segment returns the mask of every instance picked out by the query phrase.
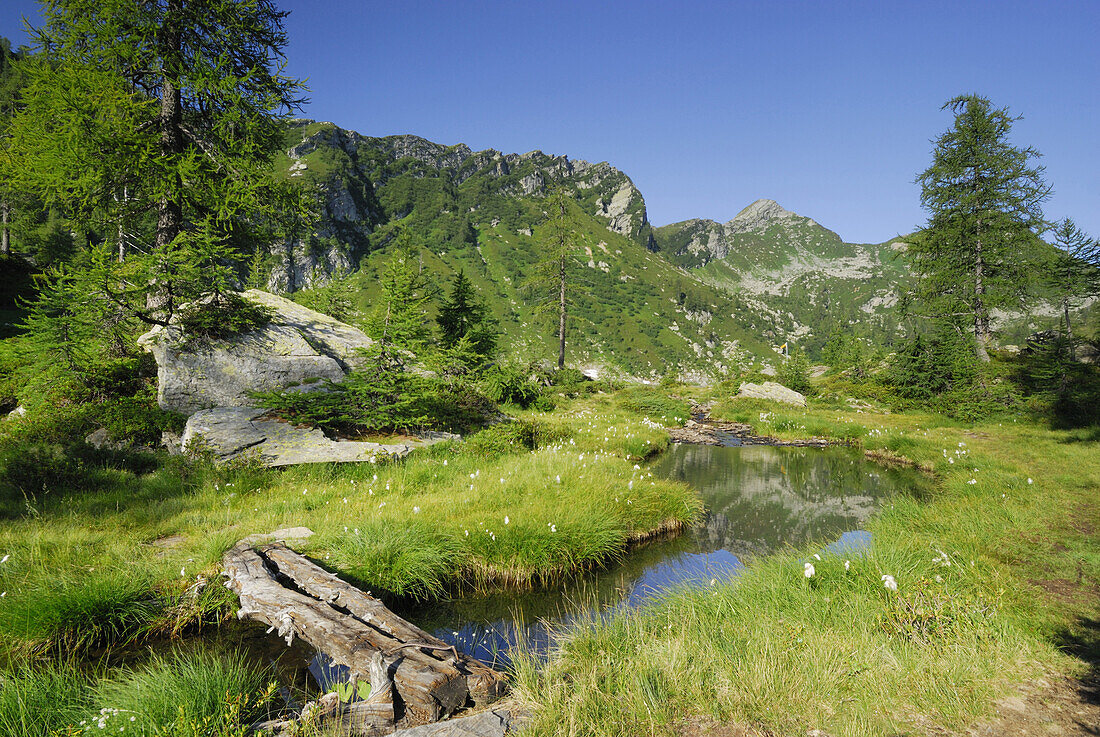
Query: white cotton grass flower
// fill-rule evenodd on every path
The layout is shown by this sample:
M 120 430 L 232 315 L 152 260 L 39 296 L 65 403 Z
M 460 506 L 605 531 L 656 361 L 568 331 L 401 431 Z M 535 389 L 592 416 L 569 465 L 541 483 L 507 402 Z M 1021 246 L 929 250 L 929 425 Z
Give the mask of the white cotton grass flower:
M 804 565 L 804 576 L 808 579 L 812 578 L 815 574 L 815 568 L 812 563 L 806 562 Z
M 899 589 L 896 581 L 892 575 L 888 574 L 883 574 L 881 579 L 885 588 L 888 590 L 895 592 Z

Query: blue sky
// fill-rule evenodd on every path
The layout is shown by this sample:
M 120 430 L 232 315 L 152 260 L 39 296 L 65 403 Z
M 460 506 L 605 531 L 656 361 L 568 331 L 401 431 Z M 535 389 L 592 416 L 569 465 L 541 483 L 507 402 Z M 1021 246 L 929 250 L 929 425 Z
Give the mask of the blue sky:
M 1049 219 L 1070 216 L 1095 237 L 1100 229 L 1100 2 L 931 1 L 817 2 L 463 2 L 337 2 L 278 0 L 289 11 L 288 72 L 309 79 L 311 101 L 304 114 L 370 135 L 413 133 L 441 143 L 522 153 L 532 149 L 610 163 L 628 173 L 646 197 L 651 221 L 658 225 L 696 216 L 725 221 L 756 198 L 770 198 L 831 228 L 848 240 L 877 242 L 914 229 L 925 220 L 914 179 L 930 162 L 931 140 L 950 126 L 951 116 L 939 107 L 955 94 L 976 92 L 1024 117 L 1014 128 L 1014 142 L 1039 149 L 1055 194 L 1045 207 Z M 21 41 L 20 16 L 38 12 L 34 2 L 6 0 L 0 8 L 0 34 Z

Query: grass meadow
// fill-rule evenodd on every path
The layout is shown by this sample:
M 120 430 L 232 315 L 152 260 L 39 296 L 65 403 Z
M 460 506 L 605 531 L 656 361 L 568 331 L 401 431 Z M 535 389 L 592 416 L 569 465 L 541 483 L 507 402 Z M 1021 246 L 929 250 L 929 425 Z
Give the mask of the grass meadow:
M 1100 563 L 1097 441 L 1082 433 L 1054 432 L 1019 418 L 971 426 L 933 415 L 889 413 L 818 400 L 805 409 L 731 399 L 722 391 L 669 386 L 564 400 L 555 413 L 516 411 L 526 432 L 500 427 L 465 442 L 436 445 L 397 463 L 307 466 L 276 471 L 245 465 L 220 469 L 201 461 L 167 461 L 143 472 L 118 468 L 97 471 L 93 484 L 26 499 L 24 512 L 0 521 L 0 732 L 17 736 L 99 732 L 99 722 L 137 734 L 234 735 L 275 703 L 270 672 L 232 652 L 212 652 L 188 645 L 191 634 L 231 614 L 236 604 L 218 583 L 219 557 L 242 536 L 305 525 L 316 533 L 293 546 L 376 595 L 430 599 L 454 590 L 538 586 L 627 555 L 631 540 L 697 519 L 701 505 L 688 487 L 650 477 L 644 460 L 668 446 L 666 426 L 687 420 L 689 399 L 713 402 L 712 417 L 752 423 L 758 433 L 784 438 L 819 436 L 860 445 L 878 456 L 918 464 L 934 475 L 934 491 L 922 499 L 896 498 L 872 520 L 873 547 L 861 557 L 832 557 L 811 546 L 752 560 L 737 581 L 672 594 L 640 610 L 577 627 L 548 659 L 521 658 L 514 674 L 517 697 L 533 709 L 532 735 L 674 734 L 726 722 L 765 734 L 804 734 L 815 728 L 832 735 L 960 732 L 990 716 L 993 703 L 1020 682 L 1046 674 L 1079 674 L 1087 664 L 1065 652 L 1096 611 Z M 152 638 L 172 644 L 137 664 L 107 668 L 105 649 L 141 646 Z

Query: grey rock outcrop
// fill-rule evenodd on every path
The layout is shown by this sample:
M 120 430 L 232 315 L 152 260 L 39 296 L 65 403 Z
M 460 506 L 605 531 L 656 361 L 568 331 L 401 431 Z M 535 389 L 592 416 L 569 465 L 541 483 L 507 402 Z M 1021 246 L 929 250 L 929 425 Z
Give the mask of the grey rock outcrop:
M 270 307 L 275 313 L 268 325 L 229 341 L 197 342 L 190 346 L 178 325 L 159 326 L 140 337 L 138 343 L 154 355 L 158 365 L 158 402 L 163 408 L 187 414 L 214 407 L 243 407 L 249 404 L 249 392 L 281 389 L 296 385 L 304 389 L 320 387 L 323 379 L 338 380 L 362 361 L 359 350 L 371 346 L 374 342 L 358 329 L 281 297 L 257 290 L 250 290 L 242 294 L 245 298 Z
M 802 407 L 806 406 L 806 399 L 803 395 L 776 382 L 766 382 L 759 384 L 745 382 L 740 385 L 738 398 L 753 398 L 770 400 Z
M 413 448 L 443 441 L 450 436 L 393 444 L 331 440 L 318 429 L 300 428 L 287 422 L 268 416 L 268 410 L 248 407 L 220 407 L 197 412 L 189 418 L 184 432 L 182 445 L 185 452 L 210 451 L 218 463 L 242 459 L 258 460 L 262 465 L 271 467 L 311 463 L 354 462 L 374 461 L 388 457 L 405 457 Z

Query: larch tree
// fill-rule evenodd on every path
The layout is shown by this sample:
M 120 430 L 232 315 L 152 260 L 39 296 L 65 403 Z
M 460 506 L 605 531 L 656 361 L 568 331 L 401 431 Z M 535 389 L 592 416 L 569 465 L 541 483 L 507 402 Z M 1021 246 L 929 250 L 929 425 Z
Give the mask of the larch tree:
M 1058 223 L 1053 233 L 1054 244 L 1057 248 L 1044 271 L 1046 283 L 1053 291 L 1063 310 L 1065 330 L 1071 359 L 1075 358 L 1074 338 L 1072 329 L 1070 312 L 1074 302 L 1100 293 L 1100 243 L 1081 231 L 1071 219 L 1067 218 Z
M 576 237 L 569 218 L 573 205 L 563 186 L 557 188 L 547 197 L 548 217 L 542 239 L 545 250 L 545 258 L 536 266 L 534 276 L 528 281 L 527 286 L 536 296 L 538 310 L 557 313 L 558 361 L 558 370 L 565 368 L 566 340 L 568 317 L 568 309 L 571 303 L 572 276 Z
M 963 94 L 944 105 L 955 114 L 954 125 L 934 142 L 932 164 L 918 177 L 922 206 L 930 213 L 927 224 L 912 241 L 907 254 L 918 276 L 917 297 L 933 318 L 950 322 L 956 329 L 973 331 L 976 355 L 986 362 L 992 337 L 990 317 L 992 309 L 1020 306 L 1034 280 L 1038 235 L 1045 227 L 1041 205 L 1052 189 L 1043 181 L 1043 167 L 1032 164 L 1039 155 L 1034 149 L 1017 147 L 1008 140 L 1012 125 L 1020 118 L 1011 116 L 1007 109 L 995 109 L 987 98 Z
M 2 165 L 4 174 L 51 205 L 61 206 L 78 229 L 97 233 L 100 244 L 109 245 L 114 259 L 98 258 L 99 287 L 106 296 L 147 322 L 165 322 L 183 299 L 205 294 L 204 269 L 239 260 L 238 245 L 254 246 L 273 235 L 287 212 L 298 213 L 294 196 L 272 176 L 272 156 L 282 145 L 278 115 L 302 104 L 301 84 L 283 73 L 282 50 L 287 41 L 283 23 L 286 15 L 268 0 L 44 0 L 44 25 L 35 32 L 40 62 L 29 68 L 22 109 L 12 123 L 10 151 Z

